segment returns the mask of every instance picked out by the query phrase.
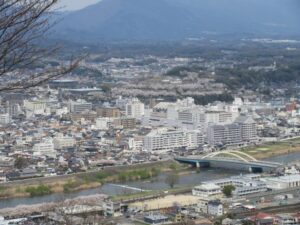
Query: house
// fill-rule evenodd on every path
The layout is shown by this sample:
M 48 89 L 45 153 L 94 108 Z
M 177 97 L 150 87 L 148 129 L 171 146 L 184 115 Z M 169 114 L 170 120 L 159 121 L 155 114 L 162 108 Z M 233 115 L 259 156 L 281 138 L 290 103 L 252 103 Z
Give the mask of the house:
M 259 213 L 254 216 L 253 216 L 248 219 L 257 225 L 273 225 L 275 221 L 274 215 L 273 217 L 272 215 L 265 213 Z
M 221 201 L 217 200 L 212 200 L 214 201 L 209 201 L 207 205 L 207 212 L 209 215 L 216 216 L 222 216 L 224 214 L 223 203 L 222 205 Z
M 298 222 L 298 218 L 288 214 L 279 214 L 278 216 L 277 214 L 278 225 L 296 225 L 300 224 Z
M 168 222 L 169 218 L 165 216 L 160 214 L 155 214 L 157 215 L 149 215 L 144 217 L 144 221 L 147 223 L 152 224 L 159 224 Z
M 205 199 L 200 199 L 197 204 L 195 208 L 195 211 L 199 213 L 205 213 L 205 214 L 207 213 L 208 203 L 209 200 Z
M 222 225 L 242 225 L 243 224 L 241 220 L 232 219 L 228 218 L 224 218 L 226 219 L 222 220 Z

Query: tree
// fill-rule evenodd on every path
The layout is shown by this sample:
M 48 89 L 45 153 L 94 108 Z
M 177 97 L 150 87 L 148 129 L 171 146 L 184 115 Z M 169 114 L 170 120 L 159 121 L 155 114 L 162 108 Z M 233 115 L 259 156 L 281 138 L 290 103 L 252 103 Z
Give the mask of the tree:
M 53 15 L 54 7 L 58 0 L 0 0 L 0 91 L 24 89 L 39 85 L 51 79 L 68 73 L 78 66 L 79 60 L 74 60 L 64 64 L 60 63 L 60 66 L 52 67 L 48 69 L 43 69 L 39 72 L 31 72 L 26 68 L 35 68 L 35 66 L 42 63 L 45 58 L 52 56 L 61 48 L 55 47 L 44 47 L 46 42 L 45 38 L 50 28 L 54 25 L 52 15 Z
M 22 157 L 18 157 L 18 159 L 17 157 L 14 163 L 14 167 L 18 169 L 23 169 L 27 167 L 28 163 L 27 159 L 26 159 Z
M 179 177 L 177 173 L 173 173 L 169 174 L 166 178 L 166 183 L 171 187 L 169 188 L 174 188 L 175 184 L 177 184 L 179 179 Z
M 232 193 L 235 189 L 236 188 L 232 185 L 226 185 L 228 186 L 224 186 L 223 190 L 223 194 L 227 197 L 231 197 L 232 195 Z

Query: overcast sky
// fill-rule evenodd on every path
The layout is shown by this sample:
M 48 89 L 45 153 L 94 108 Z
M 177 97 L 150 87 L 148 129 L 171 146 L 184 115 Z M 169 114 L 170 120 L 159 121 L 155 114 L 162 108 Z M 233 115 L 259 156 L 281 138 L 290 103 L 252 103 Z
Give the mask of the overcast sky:
M 85 7 L 89 5 L 94 4 L 102 0 L 60 0 L 59 6 L 64 8 L 62 9 L 65 10 L 77 10 Z

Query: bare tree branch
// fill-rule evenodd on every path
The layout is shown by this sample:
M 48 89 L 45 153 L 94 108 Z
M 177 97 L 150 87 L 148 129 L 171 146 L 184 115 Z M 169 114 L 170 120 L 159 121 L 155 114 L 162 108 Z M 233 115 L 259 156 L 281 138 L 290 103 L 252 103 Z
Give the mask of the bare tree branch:
M 52 26 L 53 25 L 51 16 L 53 12 L 53 9 L 58 0 L 0 0 L 0 91 L 6 91 L 11 90 L 24 89 L 39 85 L 56 77 L 64 75 L 72 71 L 79 63 L 78 59 L 51 69 L 45 69 L 40 72 L 31 74 L 27 71 L 23 71 L 30 66 L 34 66 L 36 63 L 43 62 L 45 58 L 51 56 L 58 51 L 59 48 L 55 47 L 51 48 L 41 47 L 46 40 L 45 37 L 47 33 Z

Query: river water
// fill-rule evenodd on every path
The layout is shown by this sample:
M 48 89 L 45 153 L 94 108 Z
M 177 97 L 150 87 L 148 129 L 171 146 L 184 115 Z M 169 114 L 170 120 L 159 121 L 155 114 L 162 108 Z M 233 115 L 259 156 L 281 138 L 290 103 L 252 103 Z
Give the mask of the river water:
M 50 202 L 54 202 L 61 201 L 65 199 L 70 199 L 82 196 L 87 196 L 101 193 L 109 195 L 116 195 L 127 194 L 137 192 L 144 190 L 161 190 L 169 188 L 169 186 L 165 180 L 168 175 L 167 173 L 161 173 L 159 176 L 149 181 L 140 181 L 128 182 L 120 184 L 106 184 L 99 188 L 85 190 L 77 192 L 71 193 L 55 193 L 50 195 L 30 198 L 18 198 L 12 199 L 0 200 L 0 208 L 6 208 L 15 207 L 19 205 L 29 205 Z M 200 173 L 196 173 L 195 171 L 191 171 L 191 173 L 183 174 L 179 175 L 179 179 L 175 187 L 185 187 L 197 185 L 204 181 L 207 181 L 240 174 L 238 171 L 228 171 L 216 169 L 201 169 Z M 295 161 L 300 160 L 300 152 L 280 156 L 272 157 L 265 160 L 283 163 L 289 163 Z

